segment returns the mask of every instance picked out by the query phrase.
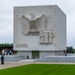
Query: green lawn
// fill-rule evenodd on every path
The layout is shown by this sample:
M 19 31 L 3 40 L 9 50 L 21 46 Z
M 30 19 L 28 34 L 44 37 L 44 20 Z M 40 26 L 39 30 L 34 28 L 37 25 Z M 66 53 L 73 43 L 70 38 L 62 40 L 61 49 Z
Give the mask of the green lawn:
M 75 65 L 71 64 L 72 65 L 68 64 L 31 64 L 29 65 L 21 66 L 7 69 L 1 70 L 0 71 L 0 75 L 75 75 Z

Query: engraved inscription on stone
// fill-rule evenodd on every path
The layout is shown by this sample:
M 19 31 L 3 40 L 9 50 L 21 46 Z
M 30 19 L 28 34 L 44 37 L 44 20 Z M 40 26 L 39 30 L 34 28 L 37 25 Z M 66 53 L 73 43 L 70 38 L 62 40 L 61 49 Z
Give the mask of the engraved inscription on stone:
M 28 45 L 26 44 L 17 44 L 16 47 L 19 47 L 26 48 L 24 47 L 28 48 Z

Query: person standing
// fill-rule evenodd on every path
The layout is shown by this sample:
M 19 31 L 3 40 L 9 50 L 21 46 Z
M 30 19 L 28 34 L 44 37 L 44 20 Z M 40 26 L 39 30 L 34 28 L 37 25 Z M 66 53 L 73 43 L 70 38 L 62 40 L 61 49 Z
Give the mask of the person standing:
M 1 63 L 3 66 L 4 62 L 4 55 L 2 53 L 1 58 Z
M 3 56 L 5 53 L 4 48 L 1 53 Z
M 11 49 L 9 52 L 9 55 L 13 54 L 12 53 Z

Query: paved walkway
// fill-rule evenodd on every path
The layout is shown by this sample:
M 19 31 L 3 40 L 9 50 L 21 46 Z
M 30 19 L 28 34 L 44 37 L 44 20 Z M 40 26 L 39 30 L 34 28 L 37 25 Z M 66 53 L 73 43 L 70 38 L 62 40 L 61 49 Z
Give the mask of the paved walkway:
M 61 63 L 49 62 L 5 62 L 5 64 L 3 65 L 0 64 L 0 70 L 3 69 L 14 67 L 19 66 L 30 64 L 75 64 L 75 63 Z
M 3 69 L 14 67 L 23 65 L 32 64 L 34 62 L 5 62 L 5 64 L 1 65 L 0 63 L 0 70 Z

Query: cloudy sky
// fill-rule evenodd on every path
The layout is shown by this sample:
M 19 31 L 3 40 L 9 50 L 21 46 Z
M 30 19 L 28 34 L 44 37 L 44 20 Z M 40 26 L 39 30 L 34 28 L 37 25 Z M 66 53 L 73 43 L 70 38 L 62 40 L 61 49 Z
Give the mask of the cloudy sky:
M 0 0 L 0 43 L 13 43 L 13 7 L 16 6 L 22 6 L 37 5 L 58 5 L 61 9 L 67 16 L 67 31 L 66 29 L 67 37 L 67 46 L 73 46 L 75 49 L 75 0 Z

